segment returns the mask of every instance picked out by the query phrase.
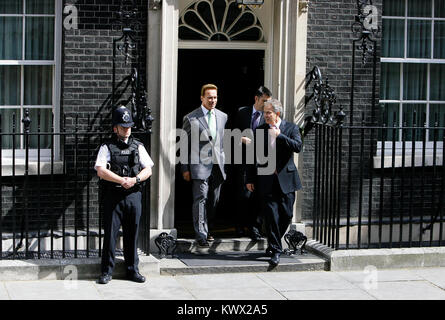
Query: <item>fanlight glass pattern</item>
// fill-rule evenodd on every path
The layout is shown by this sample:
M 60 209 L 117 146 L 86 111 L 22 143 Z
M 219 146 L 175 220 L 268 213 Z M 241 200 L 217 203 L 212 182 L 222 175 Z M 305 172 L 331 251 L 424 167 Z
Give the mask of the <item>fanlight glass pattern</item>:
M 235 0 L 198 0 L 189 6 L 180 17 L 179 22 L 179 39 L 184 40 L 230 41 L 251 41 L 264 42 L 264 35 L 262 26 L 254 12 L 249 7 L 243 7 L 239 8 Z

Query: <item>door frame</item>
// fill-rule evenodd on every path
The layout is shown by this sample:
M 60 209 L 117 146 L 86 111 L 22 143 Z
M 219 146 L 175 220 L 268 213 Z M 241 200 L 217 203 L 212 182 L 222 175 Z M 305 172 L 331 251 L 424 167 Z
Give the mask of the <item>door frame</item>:
M 224 68 L 217 70 L 223 72 L 216 77 L 220 80 L 230 81 L 230 76 L 241 77 L 239 66 L 244 64 L 249 65 L 247 78 L 237 85 L 230 84 L 230 90 L 226 88 L 220 91 L 217 108 L 225 112 L 232 121 L 239 107 L 252 105 L 255 90 L 264 83 L 265 72 L 262 67 L 265 56 L 265 49 L 237 49 L 233 48 L 227 49 L 223 47 L 218 51 L 203 45 L 204 48 L 194 49 L 196 48 L 178 49 L 178 68 L 177 83 L 178 93 L 176 111 L 178 130 L 182 126 L 181 118 L 199 106 L 199 90 L 204 81 L 210 81 L 221 89 L 220 85 L 227 82 L 214 82 L 208 80 L 191 81 L 189 75 L 195 69 L 194 61 L 199 61 L 204 65 L 210 61 L 223 61 Z M 177 164 L 175 175 L 175 205 L 174 226 L 178 231 L 178 236 L 185 237 L 181 229 L 193 226 L 192 217 L 192 195 L 189 191 L 190 184 L 183 181 L 179 166 Z M 236 227 L 237 219 L 230 212 L 236 209 L 236 206 L 227 205 L 227 199 L 238 200 L 233 192 L 237 189 L 236 178 L 233 165 L 226 173 L 227 177 L 221 190 L 220 201 L 213 225 L 215 233 L 224 233 L 225 238 L 230 231 L 222 232 L 221 226 L 230 227 Z M 247 92 L 250 92 L 247 96 L 234 88 L 242 88 L 242 83 L 249 83 Z M 191 92 L 190 87 L 184 88 L 185 83 L 193 83 L 195 89 Z M 225 92 L 227 95 L 229 100 L 224 100 Z M 243 57 L 237 61 L 233 60 Z M 186 97 L 181 93 L 186 93 Z M 220 219 L 224 217 L 229 219 Z
M 307 12 L 298 7 L 301 0 L 271 0 L 266 2 L 271 18 L 267 26 L 262 22 L 267 42 L 254 44 L 227 42 L 220 44 L 216 42 L 194 42 L 178 41 L 178 25 L 180 9 L 192 0 L 170 0 L 163 2 L 162 9 L 158 11 L 149 11 L 149 35 L 147 51 L 147 63 L 149 71 L 147 77 L 148 88 L 154 117 L 152 147 L 151 151 L 155 166 L 151 180 L 151 236 L 152 242 L 159 233 L 166 231 L 175 236 L 174 217 L 176 138 L 174 134 L 176 127 L 177 72 L 178 48 L 212 48 L 216 49 L 223 45 L 227 50 L 231 45 L 235 49 L 265 49 L 265 85 L 272 89 L 274 95 L 282 102 L 285 109 L 286 120 L 301 123 L 304 112 L 304 85 L 306 69 Z M 301 221 L 301 213 L 302 193 L 298 193 L 297 198 L 294 222 Z M 302 155 L 298 155 L 296 160 L 298 168 L 302 170 Z

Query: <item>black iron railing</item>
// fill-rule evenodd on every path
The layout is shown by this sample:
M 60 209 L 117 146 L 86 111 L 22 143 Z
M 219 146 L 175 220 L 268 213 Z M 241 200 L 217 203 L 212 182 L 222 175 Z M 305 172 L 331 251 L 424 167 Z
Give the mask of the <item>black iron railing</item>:
M 445 127 L 439 127 L 437 123 L 432 127 L 412 125 L 375 126 L 369 125 L 363 121 L 359 126 L 345 126 L 341 123 L 316 123 L 314 128 L 315 154 L 314 168 L 312 237 L 324 244 L 336 249 L 441 246 L 445 244 L 444 230 L 445 167 L 443 161 L 445 157 Z
M 394 123 L 389 119 L 377 119 L 377 41 L 380 31 L 377 22 L 376 8 L 370 0 L 357 0 L 357 14 L 351 27 L 353 31 L 350 100 L 347 125 L 343 122 L 345 115 L 342 108 L 334 114 L 335 95 L 316 66 L 308 75 L 315 82 L 312 95 L 306 100 L 306 105 L 313 97 L 315 106 L 312 116 L 306 117 L 302 136 L 314 133 L 313 189 L 308 194 L 313 197 L 312 237 L 322 243 L 336 249 L 429 246 L 441 246 L 445 244 L 444 231 L 445 167 L 444 163 L 445 153 L 444 144 L 445 128 L 439 126 L 439 115 L 430 114 L 428 124 L 426 115 L 406 114 L 400 115 L 400 124 L 396 113 L 392 116 Z M 371 78 L 372 84 L 369 105 L 361 106 L 362 113 L 355 111 L 355 78 L 357 71 L 364 71 L 371 60 Z M 356 64 L 356 50 L 361 50 L 360 68 Z
M 40 119 L 30 119 L 26 109 L 23 118 L 24 130 L 19 132 L 17 124 L 18 115 L 13 114 L 11 132 L 2 131 L 0 118 L 0 184 L 1 188 L 0 219 L 0 259 L 22 259 L 99 257 L 101 253 L 103 231 L 102 226 L 102 207 L 101 194 L 94 165 L 98 149 L 104 139 L 111 135 L 111 131 L 97 126 L 93 128 L 88 125 L 81 130 L 80 120 L 77 116 L 73 119 L 64 117 L 60 126 L 67 129 L 67 121 L 72 123 L 72 131 L 64 130 L 56 133 L 53 126 L 50 132 L 40 132 Z M 143 213 L 141 218 L 140 239 L 139 247 L 147 253 L 149 249 L 149 183 L 143 191 Z M 149 148 L 149 131 L 132 132 L 139 139 Z M 30 121 L 37 121 L 37 132 L 30 131 Z M 89 117 L 83 120 L 88 124 L 92 123 Z M 99 119 L 99 123 L 103 123 L 103 119 Z

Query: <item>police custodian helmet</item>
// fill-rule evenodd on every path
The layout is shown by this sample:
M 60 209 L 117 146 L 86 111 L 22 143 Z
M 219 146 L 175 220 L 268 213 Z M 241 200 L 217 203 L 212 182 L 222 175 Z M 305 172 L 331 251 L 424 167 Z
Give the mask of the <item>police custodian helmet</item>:
M 119 125 L 123 127 L 132 127 L 134 124 L 130 110 L 123 106 L 119 106 L 121 107 L 116 108 L 114 112 L 113 111 L 112 121 L 112 126 Z

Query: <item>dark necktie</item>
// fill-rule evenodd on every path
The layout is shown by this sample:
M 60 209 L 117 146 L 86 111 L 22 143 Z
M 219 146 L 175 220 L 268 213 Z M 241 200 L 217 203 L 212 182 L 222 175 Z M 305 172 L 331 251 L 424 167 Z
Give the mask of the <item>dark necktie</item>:
M 260 112 L 256 111 L 255 111 L 251 124 L 252 131 L 253 130 L 255 130 L 258 125 L 257 121 L 260 115 Z

